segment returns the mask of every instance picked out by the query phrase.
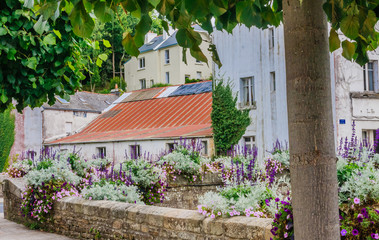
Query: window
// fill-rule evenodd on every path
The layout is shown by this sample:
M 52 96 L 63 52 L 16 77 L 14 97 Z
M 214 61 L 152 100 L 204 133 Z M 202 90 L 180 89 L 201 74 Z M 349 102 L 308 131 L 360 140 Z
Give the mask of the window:
M 250 149 L 254 148 L 256 146 L 255 143 L 255 136 L 247 136 L 245 137 L 244 138 L 244 142 L 247 148 Z
M 139 69 L 145 69 L 145 58 L 143 57 L 141 58 L 139 58 Z
M 197 79 L 201 79 L 202 77 L 202 72 L 201 71 L 197 71 L 196 73 Z
M 170 153 L 171 152 L 176 148 L 177 144 L 178 143 L 167 143 L 167 149 Z
M 269 48 L 270 50 L 274 48 L 275 44 L 275 39 L 274 28 L 272 27 L 270 28 L 269 29 Z
M 171 83 L 170 82 L 170 76 L 169 72 L 166 72 L 165 75 L 165 79 L 167 84 Z
M 255 97 L 254 94 L 254 82 L 252 77 L 249 77 L 245 78 L 241 78 L 242 92 L 241 96 L 242 98 L 242 105 L 247 106 L 253 106 Z
M 98 147 L 96 148 L 97 150 L 98 157 L 102 158 L 106 157 L 106 147 Z
M 205 141 L 201 141 L 201 147 L 202 145 L 201 153 L 204 155 L 208 155 L 208 141 L 204 140 Z
M 165 50 L 165 63 L 168 64 L 170 63 L 170 59 L 169 50 Z
M 136 159 L 140 157 L 140 145 L 134 144 L 136 145 L 130 145 L 130 153 L 131 159 Z
M 140 82 L 140 89 L 146 89 L 146 79 L 141 79 L 139 80 Z
M 364 87 L 364 91 L 375 91 L 376 87 L 377 89 L 378 81 L 378 74 L 377 70 L 378 68 L 377 61 L 371 61 L 369 62 L 363 66 L 363 71 Z
M 276 90 L 276 85 L 275 72 L 270 72 L 270 88 L 271 92 L 277 91 Z
M 66 122 L 65 125 L 65 130 L 66 134 L 71 134 L 72 130 L 72 122 Z
M 377 134 L 376 130 L 362 130 L 362 139 L 363 143 L 366 143 L 372 146 L 374 146 L 375 141 L 377 136 L 375 135 Z
M 196 59 L 196 63 L 202 63 L 200 60 Z
M 150 86 L 151 88 L 154 84 L 154 80 L 152 78 L 150 81 Z

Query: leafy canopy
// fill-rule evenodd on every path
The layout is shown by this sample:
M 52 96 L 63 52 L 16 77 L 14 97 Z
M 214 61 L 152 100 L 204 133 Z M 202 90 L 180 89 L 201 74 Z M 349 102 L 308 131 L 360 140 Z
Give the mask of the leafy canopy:
M 55 102 L 55 95 L 67 98 L 69 94 L 73 94 L 76 89 L 80 87 L 79 79 L 84 77 L 79 70 L 78 64 L 79 53 L 75 46 L 75 38 L 78 38 L 73 34 L 71 26 L 68 23 L 68 17 L 65 12 L 61 13 L 59 18 L 55 18 L 55 23 L 52 19 L 44 21 L 42 16 L 38 16 L 33 12 L 28 9 L 23 8 L 20 2 L 7 0 L 9 1 L 0 1 L 0 110 L 1 113 L 12 104 L 12 99 L 17 100 L 17 108 L 20 112 L 24 107 L 29 106 L 33 107 L 40 106 L 48 100 L 51 104 Z
M 282 10 L 282 0 L 60 0 L 56 1 L 46 0 L 40 0 L 37 5 L 45 19 L 55 17 L 57 13 L 65 11 L 69 14 L 74 31 L 78 36 L 89 37 L 94 27 L 94 22 L 91 13 L 100 21 L 108 21 L 119 5 L 124 9 L 124 13 L 130 13 L 139 20 L 133 33 L 127 31 L 123 35 L 122 43 L 127 53 L 133 56 L 139 56 L 138 48 L 143 45 L 145 34 L 150 30 L 152 21 L 150 12 L 157 13 L 162 20 L 162 25 L 167 31 L 169 21 L 178 31 L 176 37 L 179 45 L 183 47 L 183 51 L 189 49 L 192 56 L 206 63 L 207 59 L 199 47 L 203 39 L 193 28 L 194 22 L 210 33 L 213 33 L 212 19 L 217 30 L 224 30 L 231 33 L 238 23 L 249 27 L 253 26 L 264 29 L 271 25 L 276 27 L 281 23 L 283 14 Z M 330 50 L 334 51 L 342 46 L 344 57 L 350 60 L 354 60 L 362 65 L 368 61 L 366 52 L 375 49 L 378 45 L 378 33 L 374 27 L 377 21 L 377 16 L 379 12 L 378 0 L 363 1 L 357 0 L 327 0 L 324 5 L 324 9 L 332 26 L 330 34 Z M 212 58 L 217 64 L 221 65 L 215 46 L 210 44 L 209 50 L 213 53 Z M 341 43 L 338 31 L 339 30 L 348 38 Z M 33 0 L 26 0 L 25 5 L 32 6 Z

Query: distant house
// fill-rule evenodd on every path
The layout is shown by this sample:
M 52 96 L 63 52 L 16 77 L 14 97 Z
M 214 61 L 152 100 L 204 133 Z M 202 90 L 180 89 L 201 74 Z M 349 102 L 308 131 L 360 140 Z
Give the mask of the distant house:
M 24 151 L 31 149 L 37 151 L 42 147 L 45 142 L 55 140 L 70 135 L 83 128 L 100 114 L 116 100 L 118 96 L 114 94 L 100 94 L 88 92 L 77 92 L 76 94 L 71 96 L 69 102 L 59 97 L 56 97 L 56 103 L 51 106 L 45 103 L 42 107 L 33 109 L 27 108 L 23 109 L 23 114 L 16 113 L 15 142 L 12 148 L 11 155 L 19 154 Z
M 203 154 L 208 155 L 214 153 L 213 144 L 211 123 L 212 97 L 212 81 L 159 88 L 154 88 L 135 91 L 124 94 L 99 116 L 80 132 L 61 139 L 45 143 L 45 145 L 68 150 L 73 148 L 80 149 L 83 156 L 89 158 L 95 155 L 105 155 L 117 161 L 124 159 L 125 155 L 132 156 L 138 156 L 146 153 L 153 154 L 158 154 L 163 151 L 172 149 L 177 142 L 182 138 L 195 139 L 203 145 Z
M 184 84 L 186 78 L 191 79 L 205 79 L 211 76 L 212 70 L 211 56 L 208 50 L 208 43 L 203 42 L 200 46 L 201 49 L 208 59 L 208 64 L 198 61 L 190 55 L 189 50 L 187 52 L 187 66 L 183 61 L 183 55 L 182 48 L 178 44 L 176 38 L 177 31 L 172 30 L 169 36 L 165 31 L 163 35 L 157 36 L 151 32 L 146 35 L 145 44 L 139 49 L 141 53 L 137 58 L 132 58 L 124 64 L 125 74 L 125 79 L 128 91 L 131 91 L 148 88 L 158 83 L 175 85 L 180 84 Z M 204 40 L 210 41 L 211 39 L 206 31 L 205 31 L 195 24 L 194 30 L 199 33 Z

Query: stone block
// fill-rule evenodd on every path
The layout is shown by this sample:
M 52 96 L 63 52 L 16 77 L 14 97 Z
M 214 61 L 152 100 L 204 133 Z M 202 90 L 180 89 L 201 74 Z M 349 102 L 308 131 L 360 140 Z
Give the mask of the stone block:
M 224 232 L 223 224 L 226 219 L 216 219 L 206 218 L 203 222 L 203 229 L 204 233 L 212 235 L 221 236 Z

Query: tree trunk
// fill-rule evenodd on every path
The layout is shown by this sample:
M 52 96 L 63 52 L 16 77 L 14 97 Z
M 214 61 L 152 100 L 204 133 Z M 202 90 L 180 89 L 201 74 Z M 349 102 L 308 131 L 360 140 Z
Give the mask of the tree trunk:
M 114 79 L 116 75 L 115 68 L 115 55 L 113 47 L 113 44 L 112 46 L 112 61 L 113 73 L 113 77 Z
M 292 199 L 294 211 L 294 217 L 295 239 L 314 239 L 333 240 L 340 239 L 339 230 L 337 174 L 333 125 L 330 68 L 330 60 L 328 44 L 328 28 L 325 14 L 322 8 L 323 0 L 284 0 L 283 2 L 287 90 L 287 98 L 290 148 L 290 169 L 292 189 Z

